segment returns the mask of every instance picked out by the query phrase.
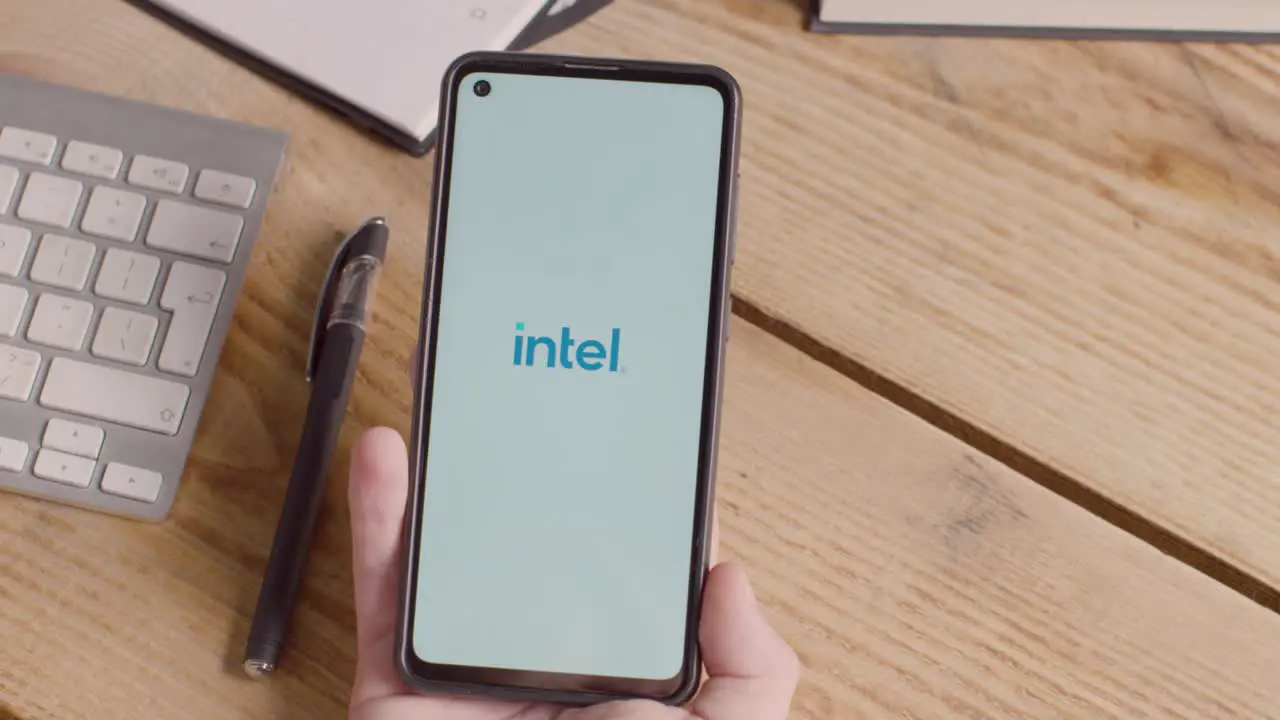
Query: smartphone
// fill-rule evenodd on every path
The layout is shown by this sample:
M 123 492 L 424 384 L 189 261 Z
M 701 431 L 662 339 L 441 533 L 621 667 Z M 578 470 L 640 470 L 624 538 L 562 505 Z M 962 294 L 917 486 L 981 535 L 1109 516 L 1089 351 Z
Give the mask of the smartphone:
M 682 704 L 696 692 L 701 674 L 697 642 L 703 580 L 706 576 L 725 347 L 728 331 L 741 102 L 738 84 L 722 69 L 697 65 L 482 52 L 458 58 L 444 78 L 421 332 L 411 452 L 412 478 L 405 537 L 406 564 L 397 663 L 409 685 L 423 691 L 585 704 L 633 697 Z

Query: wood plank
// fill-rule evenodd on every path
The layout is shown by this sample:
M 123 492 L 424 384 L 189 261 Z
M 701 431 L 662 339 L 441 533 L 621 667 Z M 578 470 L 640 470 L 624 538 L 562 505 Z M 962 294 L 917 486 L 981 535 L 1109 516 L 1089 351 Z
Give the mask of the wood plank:
M 968 717 L 1186 718 L 1278 716 L 1280 688 L 1272 681 L 1280 650 L 1253 634 L 1280 632 L 1280 618 L 1097 519 L 795 351 L 739 324 L 735 327 L 722 450 L 729 462 L 720 474 L 724 542 L 760 574 L 760 590 L 809 669 L 794 715 L 807 718 Z
M 720 63 L 741 77 L 747 108 L 736 294 L 762 311 L 940 407 L 942 416 L 1012 447 L 1012 453 L 1079 483 L 1275 588 L 1280 586 L 1280 438 L 1275 421 L 1280 390 L 1280 193 L 1280 49 L 1269 46 L 831 37 L 800 33 L 800 1 L 656 0 L 630 3 L 605 13 L 586 29 L 550 43 L 556 50 L 688 58 Z

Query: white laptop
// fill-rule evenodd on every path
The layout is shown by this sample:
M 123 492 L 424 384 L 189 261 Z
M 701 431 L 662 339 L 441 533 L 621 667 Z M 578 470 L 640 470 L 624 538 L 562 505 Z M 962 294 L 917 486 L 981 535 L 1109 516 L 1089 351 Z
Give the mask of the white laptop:
M 426 152 L 434 135 L 441 79 L 454 58 L 469 51 L 510 49 L 536 18 L 564 29 L 555 14 L 582 16 L 607 3 L 599 0 L 324 0 L 144 0 L 149 9 L 267 75 L 377 131 L 411 151 Z
M 1240 40 L 1253 39 L 1280 39 L 1280 3 L 1266 0 L 1077 0 L 1066 2 L 1050 0 L 821 0 L 814 0 L 813 30 L 837 32 L 894 32 L 1055 35 L 1078 36 L 1143 36 Z

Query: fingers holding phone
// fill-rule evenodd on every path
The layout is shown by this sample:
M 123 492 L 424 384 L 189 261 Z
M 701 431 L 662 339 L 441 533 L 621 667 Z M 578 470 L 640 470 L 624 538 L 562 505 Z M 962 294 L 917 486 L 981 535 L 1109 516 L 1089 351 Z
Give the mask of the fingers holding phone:
M 795 652 L 771 626 L 758 603 L 744 570 L 732 561 L 715 566 L 708 578 L 703 614 L 701 643 L 708 673 L 706 682 L 689 708 L 699 720 L 786 720 L 799 677 L 800 665 Z M 685 720 L 690 717 L 685 711 L 657 703 L 638 703 L 633 701 L 611 703 L 573 711 L 559 716 L 559 720 Z

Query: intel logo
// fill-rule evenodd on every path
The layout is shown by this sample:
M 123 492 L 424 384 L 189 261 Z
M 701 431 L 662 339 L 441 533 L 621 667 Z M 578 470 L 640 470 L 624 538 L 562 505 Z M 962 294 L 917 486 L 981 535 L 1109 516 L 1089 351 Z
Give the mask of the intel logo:
M 527 367 L 544 366 L 548 368 L 580 369 L 592 372 L 604 370 L 611 373 L 619 372 L 619 352 L 621 336 L 621 328 L 613 328 L 607 348 L 603 341 L 594 339 L 580 340 L 574 339 L 570 327 L 562 327 L 558 338 L 525 334 L 525 323 L 516 323 L 516 334 L 514 340 L 513 365 Z

